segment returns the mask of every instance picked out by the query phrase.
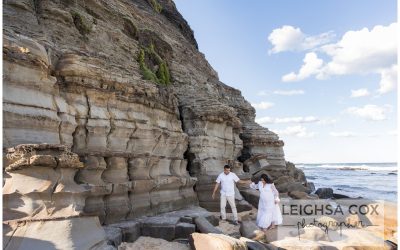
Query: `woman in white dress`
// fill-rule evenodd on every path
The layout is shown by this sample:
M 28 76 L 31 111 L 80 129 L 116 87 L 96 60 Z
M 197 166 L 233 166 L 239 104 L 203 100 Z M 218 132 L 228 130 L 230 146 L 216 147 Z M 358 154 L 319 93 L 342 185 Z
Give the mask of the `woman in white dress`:
M 279 206 L 279 193 L 275 187 L 272 180 L 266 174 L 262 174 L 260 180 L 256 185 L 253 181 L 250 185 L 250 188 L 260 190 L 260 197 L 258 207 L 258 211 L 256 223 L 260 228 L 264 231 L 275 228 L 276 225 L 282 224 L 282 215 Z

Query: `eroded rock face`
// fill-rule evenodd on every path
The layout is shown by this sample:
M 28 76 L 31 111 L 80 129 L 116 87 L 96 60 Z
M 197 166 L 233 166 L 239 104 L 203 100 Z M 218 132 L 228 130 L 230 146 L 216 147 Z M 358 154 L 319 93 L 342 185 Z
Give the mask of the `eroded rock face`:
M 83 168 L 83 164 L 76 154 L 70 152 L 66 146 L 56 145 L 30 144 L 32 145 L 22 145 L 9 149 L 5 157 L 6 182 L 3 188 L 3 203 L 4 201 L 3 217 L 5 221 L 16 220 L 45 220 L 50 218 L 54 218 L 74 217 L 82 214 L 85 203 L 85 197 L 89 191 L 84 187 L 75 183 L 74 178 L 76 172 Z
M 90 194 L 87 186 L 77 184 L 74 179 L 76 172 L 84 167 L 77 154 L 71 152 L 66 145 L 42 144 L 25 144 L 13 148 L 9 148 L 4 158 L 5 173 L 6 179 L 3 189 L 3 249 L 89 249 L 95 247 L 106 249 L 107 246 L 104 231 L 101 227 L 97 216 L 84 216 L 85 199 Z
M 197 203 L 209 209 L 219 209 L 219 201 L 210 199 L 216 176 L 222 171 L 225 164 L 231 164 L 235 173 L 242 179 L 250 179 L 250 175 L 267 166 L 268 173 L 275 173 L 275 177 L 300 174 L 287 168 L 283 151 L 283 143 L 277 135 L 255 123 L 255 111 L 239 91 L 220 82 L 216 73 L 198 50 L 192 31 L 170 0 L 159 0 L 161 11 L 145 0 L 131 1 L 27 1 L 8 1 L 4 3 L 3 71 L 4 147 L 14 152 L 27 147 L 35 148 L 36 158 L 21 156 L 27 163 L 7 163 L 5 193 L 7 197 L 7 220 L 23 220 L 27 217 L 44 218 L 56 218 L 58 213 L 67 213 L 71 216 L 91 215 L 99 217 L 101 223 L 108 224 L 145 215 L 151 215 L 174 210 Z M 172 85 L 163 86 L 143 78 L 143 71 L 138 60 L 139 52 L 145 47 L 153 48 L 168 67 Z M 70 198 L 54 203 L 64 209 L 58 211 L 45 211 L 46 202 L 57 197 L 51 187 L 60 188 L 59 181 L 64 183 L 63 195 Z M 62 164 L 59 158 L 69 149 L 78 161 Z M 26 187 L 14 189 L 26 179 L 41 187 L 35 190 Z M 238 211 L 251 208 L 238 192 Z M 36 204 L 30 208 L 17 204 L 22 195 L 28 196 L 27 204 Z M 45 175 L 49 186 L 43 187 L 41 175 Z M 55 145 L 42 152 L 39 148 L 46 148 L 45 143 Z M 36 146 L 17 146 L 22 144 L 40 144 Z
M 186 170 L 187 160 L 182 156 L 187 149 L 188 137 L 182 130 L 176 98 L 171 91 L 143 81 L 133 84 L 131 79 L 120 74 L 107 71 L 101 67 L 102 60 L 74 53 L 66 53 L 61 56 L 54 70 L 55 77 L 50 75 L 51 66 L 45 48 L 36 41 L 20 35 L 14 34 L 4 38 L 5 64 L 5 97 L 4 101 L 5 127 L 5 146 L 9 147 L 24 143 L 52 143 L 63 144 L 79 155 L 83 163 L 81 168 L 71 179 L 90 188 L 82 204 L 86 213 L 99 216 L 103 223 L 110 223 L 135 217 L 169 211 L 198 202 L 192 187 L 196 180 L 189 176 Z

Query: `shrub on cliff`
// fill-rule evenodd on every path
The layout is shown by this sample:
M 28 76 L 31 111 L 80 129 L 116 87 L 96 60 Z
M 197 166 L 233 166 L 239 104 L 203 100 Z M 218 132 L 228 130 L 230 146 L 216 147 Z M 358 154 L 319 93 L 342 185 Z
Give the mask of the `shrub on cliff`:
M 86 36 L 90 33 L 92 28 L 90 24 L 78 13 L 74 11 L 71 13 L 73 20 L 75 26 L 82 36 L 86 39 L 88 38 Z
M 156 0 L 148 0 L 149 3 L 152 7 L 157 13 L 161 13 L 162 9 L 162 7 L 160 3 Z
M 140 50 L 138 60 L 143 77 L 145 80 L 149 80 L 159 84 L 165 85 L 169 85 L 171 82 L 169 69 L 166 62 L 159 55 L 155 50 L 154 45 L 152 44 L 147 48 L 143 48 Z

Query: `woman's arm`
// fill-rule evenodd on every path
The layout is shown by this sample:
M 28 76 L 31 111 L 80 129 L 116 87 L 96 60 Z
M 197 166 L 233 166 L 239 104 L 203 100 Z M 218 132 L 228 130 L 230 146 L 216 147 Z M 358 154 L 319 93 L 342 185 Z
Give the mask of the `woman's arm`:
M 274 194 L 276 204 L 278 202 L 280 202 L 279 196 L 279 192 L 276 188 L 273 182 L 272 185 L 272 190 Z

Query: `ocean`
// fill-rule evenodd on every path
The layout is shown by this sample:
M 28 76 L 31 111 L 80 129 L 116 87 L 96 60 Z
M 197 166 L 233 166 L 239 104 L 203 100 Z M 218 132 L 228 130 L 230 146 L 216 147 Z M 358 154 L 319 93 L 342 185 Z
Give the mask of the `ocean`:
M 314 183 L 316 189 L 323 187 L 329 187 L 333 189 L 335 193 L 343 194 L 352 197 L 361 197 L 369 199 L 373 199 L 397 202 L 397 163 L 342 163 L 338 164 L 334 163 L 330 164 L 307 164 L 296 164 L 297 167 L 303 170 L 308 181 Z

